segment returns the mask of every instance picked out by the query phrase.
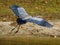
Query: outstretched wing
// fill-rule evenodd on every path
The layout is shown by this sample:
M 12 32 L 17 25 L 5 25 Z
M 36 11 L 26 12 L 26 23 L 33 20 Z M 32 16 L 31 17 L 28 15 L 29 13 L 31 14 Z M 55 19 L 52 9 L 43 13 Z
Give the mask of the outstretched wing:
M 17 9 L 19 7 L 15 5 L 11 5 L 13 6 L 10 6 L 10 8 L 14 13 L 17 17 L 19 17 L 19 13 Z
M 17 16 L 20 18 L 24 19 L 24 18 L 28 17 L 28 15 L 23 7 L 15 6 L 17 5 L 13 5 L 11 6 L 10 7 L 10 8 L 15 14 Z
M 41 26 L 48 27 L 48 28 L 52 27 L 52 25 L 46 21 L 44 19 L 35 17 L 32 17 L 25 20 L 28 22 L 29 22 L 37 24 Z

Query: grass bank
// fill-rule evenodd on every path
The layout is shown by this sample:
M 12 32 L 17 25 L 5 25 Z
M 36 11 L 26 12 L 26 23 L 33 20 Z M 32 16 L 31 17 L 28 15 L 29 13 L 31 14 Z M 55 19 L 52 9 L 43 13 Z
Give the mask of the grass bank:
M 16 5 L 24 7 L 29 15 L 34 16 L 40 16 L 45 19 L 47 20 L 51 20 L 60 19 L 60 0 L 4 0 L 6 1 L 0 0 L 0 20 L 3 20 L 3 18 L 6 18 L 6 20 L 15 20 L 16 17 L 15 17 L 13 13 L 9 8 L 9 6 L 12 6 L 10 5 L 16 4 Z

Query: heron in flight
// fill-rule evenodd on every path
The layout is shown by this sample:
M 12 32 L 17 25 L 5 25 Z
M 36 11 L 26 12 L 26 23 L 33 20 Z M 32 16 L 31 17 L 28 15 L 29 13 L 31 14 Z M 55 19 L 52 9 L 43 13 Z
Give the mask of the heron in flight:
M 10 5 L 10 8 L 18 18 L 17 19 L 16 21 L 19 26 L 17 31 L 15 32 L 16 34 L 19 30 L 20 25 L 24 24 L 28 22 L 34 23 L 40 26 L 47 27 L 47 28 L 51 28 L 52 26 L 52 25 L 43 19 L 41 18 L 29 16 L 28 14 L 23 7 L 20 7 L 16 5 L 12 5 L 11 7 Z M 11 30 L 12 32 L 16 27 Z

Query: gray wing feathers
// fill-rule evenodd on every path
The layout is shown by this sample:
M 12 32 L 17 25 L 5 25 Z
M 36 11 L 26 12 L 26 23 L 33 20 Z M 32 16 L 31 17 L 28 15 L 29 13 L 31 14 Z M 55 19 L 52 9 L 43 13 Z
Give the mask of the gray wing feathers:
M 41 26 L 48 27 L 49 28 L 53 26 L 46 21 L 41 18 L 34 18 L 36 17 L 27 19 L 27 21 L 33 23 L 37 24 Z
M 17 7 L 19 14 L 19 18 L 25 19 L 23 18 L 29 17 L 24 8 L 20 7 L 18 9 Z

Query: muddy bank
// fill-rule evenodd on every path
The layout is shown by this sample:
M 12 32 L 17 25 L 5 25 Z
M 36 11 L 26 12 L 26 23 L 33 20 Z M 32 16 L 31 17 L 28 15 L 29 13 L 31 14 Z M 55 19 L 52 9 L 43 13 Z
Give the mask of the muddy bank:
M 35 35 L 35 36 L 51 36 L 51 37 L 56 37 L 56 36 L 60 37 L 60 24 L 59 23 L 60 23 L 60 21 L 52 21 L 50 22 L 53 26 L 52 28 L 46 28 L 46 27 L 38 26 L 37 24 L 30 23 L 29 22 L 20 26 L 20 28 L 19 28 L 19 32 L 15 34 L 15 32 L 17 30 L 17 28 L 14 31 L 11 32 L 11 29 L 13 29 L 15 26 L 13 26 L 11 24 L 14 23 L 10 21 L 10 22 L 0 22 L 0 35 L 15 35 L 15 36 L 21 36 L 21 35 L 31 35 L 32 36 Z M 10 32 L 11 32 L 11 33 Z M 10 33 L 10 34 L 9 33 Z

